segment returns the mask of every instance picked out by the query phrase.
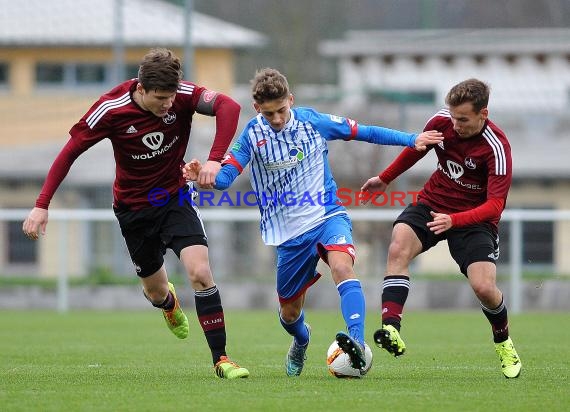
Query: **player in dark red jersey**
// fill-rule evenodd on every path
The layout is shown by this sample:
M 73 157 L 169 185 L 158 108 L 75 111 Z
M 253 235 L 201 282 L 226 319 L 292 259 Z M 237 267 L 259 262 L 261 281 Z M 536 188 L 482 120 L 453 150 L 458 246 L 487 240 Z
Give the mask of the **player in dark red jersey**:
M 405 352 L 405 345 L 399 334 L 403 309 L 410 287 L 409 265 L 414 258 L 437 244 L 441 240 L 447 240 L 450 253 L 467 279 L 480 302 L 483 312 L 491 324 L 495 348 L 501 361 L 503 375 L 508 378 L 519 377 L 521 362 L 509 336 L 507 312 L 502 293 L 496 285 L 496 263 L 499 253 L 497 225 L 505 205 L 512 178 L 511 147 L 503 131 L 488 119 L 489 86 L 478 79 L 470 79 L 453 86 L 446 96 L 447 109 L 440 110 L 427 123 L 424 130 L 438 130 L 444 134 L 444 142 L 430 147 L 436 151 L 438 161 L 437 168 L 418 195 L 418 202 L 407 207 L 395 221 L 388 256 L 382 295 L 382 326 L 374 335 L 375 343 L 397 357 Z M 361 189 L 370 193 L 385 191 L 389 183 L 411 167 L 427 153 L 406 149 L 379 176 L 371 177 Z
M 189 188 L 182 175 L 183 157 L 187 148 L 193 115 L 197 113 L 216 117 L 216 132 L 209 156 L 198 178 L 198 183 L 205 186 L 212 185 L 221 167 L 220 163 L 236 131 L 241 106 L 228 96 L 182 80 L 180 59 L 167 49 L 152 49 L 142 60 L 137 78 L 123 82 L 101 97 L 70 130 L 70 138 L 51 166 L 35 206 L 23 223 L 23 231 L 29 238 L 37 240 L 40 233 L 45 234 L 50 200 L 79 155 L 101 140 L 108 138 L 112 143 L 116 166 L 116 176 L 113 188 L 113 207 L 137 274 L 142 282 L 144 294 L 153 306 L 161 309 L 169 329 L 180 339 L 186 338 L 189 331 L 188 319 L 180 307 L 173 285 L 168 280 L 163 258 L 167 248 L 172 249 L 181 260 L 194 290 L 196 312 L 212 354 L 215 374 L 222 378 L 239 378 L 249 376 L 249 371 L 228 359 L 226 352 L 226 335 L 223 309 L 219 292 L 210 269 L 206 236 L 200 216 L 189 196 Z

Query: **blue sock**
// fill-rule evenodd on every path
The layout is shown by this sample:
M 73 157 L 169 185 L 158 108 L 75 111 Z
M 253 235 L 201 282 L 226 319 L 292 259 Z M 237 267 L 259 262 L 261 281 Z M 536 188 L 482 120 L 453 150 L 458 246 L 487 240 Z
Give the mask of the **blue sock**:
M 342 314 L 344 319 L 350 336 L 356 339 L 359 343 L 364 344 L 365 303 L 364 295 L 361 286 L 360 281 L 356 279 L 348 279 L 338 284 L 337 287 L 340 297 L 340 303 Z
M 293 336 L 298 345 L 305 346 L 309 341 L 309 334 L 304 322 L 304 311 L 302 310 L 299 316 L 296 320 L 291 323 L 286 323 L 282 318 L 280 314 L 279 317 L 281 324 L 286 331 L 292 336 Z

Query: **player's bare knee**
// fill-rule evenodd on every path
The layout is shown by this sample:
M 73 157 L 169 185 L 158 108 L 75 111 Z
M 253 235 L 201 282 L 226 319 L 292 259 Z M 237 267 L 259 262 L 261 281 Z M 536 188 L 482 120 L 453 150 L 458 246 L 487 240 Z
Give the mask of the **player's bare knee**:
M 472 284 L 472 288 L 475 294 L 479 300 L 483 302 L 492 301 L 500 293 L 497 288 L 493 281 L 485 280 L 480 281 Z
M 169 289 L 167 283 L 165 286 L 145 287 L 144 293 L 148 300 L 153 304 L 160 304 L 165 301 L 165 300 L 168 295 Z
M 297 307 L 289 306 L 286 305 L 281 307 L 280 314 L 282 320 L 286 323 L 292 323 L 298 319 L 300 315 L 300 311 Z
M 390 262 L 397 263 L 400 265 L 407 266 L 412 259 L 413 259 L 414 255 L 410 247 L 404 242 L 397 240 L 393 240 L 390 244 L 388 251 L 388 259 Z
M 210 287 L 214 284 L 213 280 L 213 276 L 210 268 L 208 264 L 199 264 L 192 267 L 188 272 L 188 277 L 192 286 L 196 290 L 202 290 Z
M 335 265 L 331 266 L 331 273 L 332 277 L 336 284 L 348 279 L 351 279 L 355 277 L 354 271 L 352 265 L 343 263 L 340 263 Z

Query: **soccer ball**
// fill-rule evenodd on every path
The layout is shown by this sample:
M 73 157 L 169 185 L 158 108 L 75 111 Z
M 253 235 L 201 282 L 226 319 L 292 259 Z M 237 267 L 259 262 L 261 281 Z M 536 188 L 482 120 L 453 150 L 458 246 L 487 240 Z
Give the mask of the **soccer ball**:
M 366 366 L 362 369 L 356 369 L 351 366 L 350 357 L 340 348 L 336 340 L 332 342 L 327 351 L 327 360 L 326 360 L 329 373 L 338 378 L 359 378 L 367 374 L 372 366 L 372 361 L 373 359 L 372 352 L 369 346 L 365 342 L 365 350 Z

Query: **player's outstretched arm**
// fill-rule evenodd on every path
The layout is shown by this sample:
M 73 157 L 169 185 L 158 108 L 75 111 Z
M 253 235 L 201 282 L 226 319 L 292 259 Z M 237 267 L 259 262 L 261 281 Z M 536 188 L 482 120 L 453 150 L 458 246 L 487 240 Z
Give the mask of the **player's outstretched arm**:
M 48 210 L 36 207 L 34 207 L 30 212 L 27 218 L 24 220 L 22 229 L 25 235 L 29 238 L 33 240 L 37 240 L 40 234 L 45 235 L 46 231 L 46 227 L 48 222 Z
M 421 132 L 416 138 L 415 143 L 415 149 L 418 151 L 425 151 L 428 145 L 434 145 L 438 144 L 444 140 L 442 133 L 436 130 L 432 130 L 428 131 Z

